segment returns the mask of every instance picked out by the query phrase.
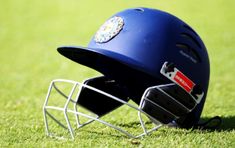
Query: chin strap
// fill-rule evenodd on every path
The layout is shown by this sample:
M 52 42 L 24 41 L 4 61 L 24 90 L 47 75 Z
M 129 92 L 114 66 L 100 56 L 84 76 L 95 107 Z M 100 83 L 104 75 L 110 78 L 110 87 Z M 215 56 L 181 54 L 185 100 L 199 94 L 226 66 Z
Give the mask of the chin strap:
M 206 121 L 205 122 L 199 123 L 193 126 L 193 129 L 203 129 L 214 130 L 218 128 L 222 123 L 222 121 L 221 117 L 217 116 L 213 117 Z

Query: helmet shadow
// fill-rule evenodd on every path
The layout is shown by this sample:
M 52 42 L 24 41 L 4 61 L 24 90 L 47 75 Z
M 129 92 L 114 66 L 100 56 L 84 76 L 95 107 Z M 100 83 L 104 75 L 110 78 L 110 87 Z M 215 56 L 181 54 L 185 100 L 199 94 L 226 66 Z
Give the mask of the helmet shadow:
M 228 131 L 230 131 L 235 130 L 235 116 L 225 116 L 227 117 L 222 116 L 220 117 L 222 121 L 220 126 L 218 128 L 214 129 L 209 129 L 209 131 L 215 131 L 215 130 L 219 132 Z M 202 117 L 201 120 L 202 122 L 207 121 L 212 118 L 210 117 Z

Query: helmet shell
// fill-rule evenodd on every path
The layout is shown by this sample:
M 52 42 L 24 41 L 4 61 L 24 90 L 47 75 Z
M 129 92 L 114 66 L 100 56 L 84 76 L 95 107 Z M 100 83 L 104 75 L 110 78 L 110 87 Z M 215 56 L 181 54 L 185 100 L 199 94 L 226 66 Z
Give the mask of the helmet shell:
M 122 18 L 123 22 L 122 26 L 117 30 L 113 36 L 103 42 L 97 41 L 96 36 L 99 31 L 93 36 L 87 47 L 75 47 L 67 46 L 58 48 L 58 51 L 65 56 L 79 63 L 92 68 L 117 81 L 128 89 L 131 100 L 132 98 L 136 103 L 140 103 L 141 96 L 146 88 L 150 86 L 169 83 L 169 80 L 160 74 L 160 70 L 164 62 L 174 63 L 176 67 L 195 83 L 195 84 L 200 86 L 205 94 L 201 102 L 190 115 L 190 119 L 188 117 L 185 119 L 193 120 L 197 121 L 199 119 L 205 99 L 209 81 L 210 67 L 209 60 L 206 48 L 199 36 L 190 26 L 178 18 L 168 13 L 159 10 L 146 8 L 135 8 L 122 11 L 112 16 L 109 20 L 115 17 Z

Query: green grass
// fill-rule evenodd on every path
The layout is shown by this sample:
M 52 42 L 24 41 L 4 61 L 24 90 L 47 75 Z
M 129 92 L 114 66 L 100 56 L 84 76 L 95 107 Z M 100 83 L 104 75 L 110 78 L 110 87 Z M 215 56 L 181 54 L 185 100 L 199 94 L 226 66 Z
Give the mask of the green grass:
M 235 4 L 235 0 L 207 0 L 189 1 L 191 0 L 169 1 L 165 0 L 117 1 L 101 1 L 70 0 L 66 1 L 60 0 L 56 1 L 8 0 L 2 2 L 0 6 L 0 120 L 0 147 L 89 147 L 93 146 L 102 147 L 169 147 L 173 146 L 178 147 L 235 147 L 235 81 L 234 77 L 235 69 L 235 15 L 234 10 Z M 130 139 L 115 131 L 111 130 L 102 125 L 93 123 L 80 131 L 76 130 L 76 137 L 74 141 L 68 140 L 59 140 L 45 136 L 42 112 L 42 107 L 46 94 L 49 83 L 53 78 L 63 78 L 81 81 L 85 78 L 98 75 L 98 73 L 88 68 L 81 66 L 66 59 L 58 54 L 55 49 L 59 46 L 64 45 L 81 45 L 86 46 L 91 37 L 102 23 L 113 14 L 123 9 L 138 6 L 152 7 L 172 13 L 185 21 L 197 30 L 207 46 L 210 57 L 211 65 L 211 73 L 210 86 L 208 96 L 202 116 L 203 120 L 220 114 L 224 121 L 220 130 L 212 131 L 173 129 L 165 127 L 148 136 L 136 140 Z M 117 119 L 107 118 L 105 119 L 116 122 L 120 121 L 124 122 L 122 118 L 125 113 L 116 113 Z M 134 122 L 127 122 L 126 126 L 134 126 Z M 129 110 L 125 110 L 131 117 Z M 136 123 L 138 119 L 132 118 Z M 132 127 L 128 130 L 134 130 Z

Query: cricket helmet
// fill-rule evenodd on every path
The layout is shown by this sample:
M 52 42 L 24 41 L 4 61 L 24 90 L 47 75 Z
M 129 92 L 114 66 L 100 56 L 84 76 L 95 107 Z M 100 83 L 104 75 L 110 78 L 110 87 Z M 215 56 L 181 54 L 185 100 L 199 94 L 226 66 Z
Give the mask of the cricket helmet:
M 122 11 L 110 17 L 98 30 L 92 38 L 87 47 L 75 46 L 63 46 L 58 48 L 59 53 L 73 61 L 96 70 L 104 75 L 84 81 L 75 104 L 81 106 L 100 117 L 114 110 L 120 106 L 127 103 L 130 98 L 138 105 L 137 110 L 150 118 L 155 123 L 166 124 L 173 123 L 180 127 L 186 128 L 190 128 L 198 123 L 205 102 L 209 81 L 210 67 L 209 60 L 206 48 L 199 36 L 190 26 L 178 18 L 168 13 L 158 10 L 146 8 L 135 8 Z

